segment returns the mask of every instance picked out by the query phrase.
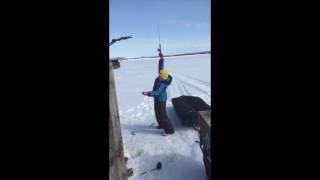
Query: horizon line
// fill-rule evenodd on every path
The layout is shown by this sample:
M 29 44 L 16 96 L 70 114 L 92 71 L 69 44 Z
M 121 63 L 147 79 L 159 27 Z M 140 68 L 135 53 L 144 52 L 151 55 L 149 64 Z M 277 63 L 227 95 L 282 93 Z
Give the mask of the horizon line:
M 190 53 L 181 53 L 177 54 L 165 55 L 162 57 L 166 57 L 181 56 L 191 55 L 202 54 L 211 54 L 211 50 L 207 51 L 194 52 Z M 152 58 L 156 58 L 160 56 L 142 56 L 140 57 L 132 57 L 128 58 L 120 57 L 118 58 L 122 60 L 137 59 Z

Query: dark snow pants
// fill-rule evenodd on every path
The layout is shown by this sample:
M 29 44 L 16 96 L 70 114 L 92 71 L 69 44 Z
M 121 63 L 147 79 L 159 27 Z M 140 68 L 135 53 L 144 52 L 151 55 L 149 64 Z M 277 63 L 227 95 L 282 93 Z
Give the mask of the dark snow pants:
M 167 134 L 172 134 L 174 133 L 174 129 L 169 118 L 168 117 L 166 111 L 166 102 L 161 102 L 155 99 L 154 102 L 154 106 L 156 119 L 160 128 L 164 129 Z

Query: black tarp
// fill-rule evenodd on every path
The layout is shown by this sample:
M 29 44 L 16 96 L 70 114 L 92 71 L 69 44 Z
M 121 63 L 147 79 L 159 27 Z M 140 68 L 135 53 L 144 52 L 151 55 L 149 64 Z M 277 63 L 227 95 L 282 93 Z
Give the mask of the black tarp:
M 203 101 L 200 97 L 192 96 L 179 96 L 181 97 L 173 98 L 172 97 L 172 101 L 174 109 L 176 113 L 181 120 L 183 125 L 192 126 L 194 126 L 198 116 L 198 111 L 204 111 L 211 110 L 211 107 Z

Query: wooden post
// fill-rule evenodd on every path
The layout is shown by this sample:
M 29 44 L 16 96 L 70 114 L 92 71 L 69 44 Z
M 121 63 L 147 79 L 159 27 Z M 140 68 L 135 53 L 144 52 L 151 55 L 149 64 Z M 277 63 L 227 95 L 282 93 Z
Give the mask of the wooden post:
M 120 64 L 119 59 L 115 59 L 117 60 L 113 60 L 111 61 L 113 65 L 113 69 L 117 69 L 120 68 Z
M 114 79 L 113 66 L 112 62 L 109 62 L 109 180 L 127 180 L 126 169 L 125 161 L 124 158 L 123 145 L 121 132 L 119 116 L 118 111 L 118 107 L 116 95 L 115 83 Z
M 202 149 L 203 153 L 203 159 L 206 170 L 207 176 L 208 176 L 208 180 L 211 180 L 211 111 L 199 111 L 198 121 L 198 125 L 200 129 L 200 148 Z

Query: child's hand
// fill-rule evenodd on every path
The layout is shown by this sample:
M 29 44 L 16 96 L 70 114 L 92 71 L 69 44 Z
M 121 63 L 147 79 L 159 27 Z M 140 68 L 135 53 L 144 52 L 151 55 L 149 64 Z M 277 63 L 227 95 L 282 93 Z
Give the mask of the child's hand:
M 145 96 L 149 96 L 149 92 L 143 92 L 141 93 Z

